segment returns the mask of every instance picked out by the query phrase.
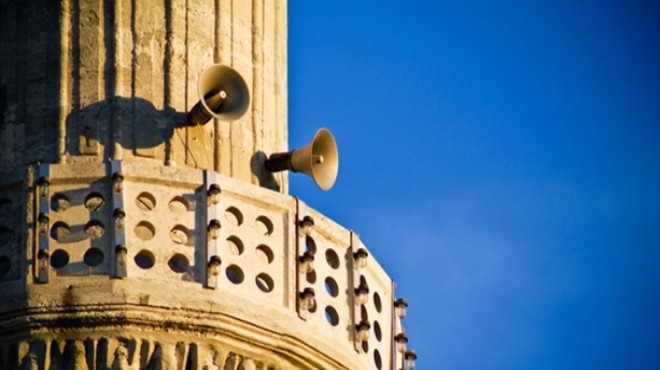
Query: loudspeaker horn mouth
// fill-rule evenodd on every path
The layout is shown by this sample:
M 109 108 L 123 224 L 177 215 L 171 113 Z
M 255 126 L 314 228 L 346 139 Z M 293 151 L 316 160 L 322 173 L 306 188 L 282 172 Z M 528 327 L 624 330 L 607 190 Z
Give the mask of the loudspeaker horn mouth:
M 319 188 L 326 191 L 333 187 L 337 176 L 339 163 L 338 152 L 335 139 L 329 130 L 321 127 L 316 133 L 312 142 L 312 152 L 309 158 L 309 163 L 312 173 L 312 177 Z
M 248 108 L 250 103 L 250 95 L 248 87 L 245 81 L 237 71 L 228 66 L 220 64 L 216 64 L 209 67 L 203 71 L 198 80 L 198 95 L 200 100 L 189 113 L 187 119 L 189 125 L 195 125 L 204 124 L 212 118 L 229 121 L 237 120 L 244 115 Z

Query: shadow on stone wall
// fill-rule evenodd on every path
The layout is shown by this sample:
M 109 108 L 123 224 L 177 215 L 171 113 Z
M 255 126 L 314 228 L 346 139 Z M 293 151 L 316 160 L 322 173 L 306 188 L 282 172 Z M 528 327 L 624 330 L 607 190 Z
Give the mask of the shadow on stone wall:
M 259 182 L 259 186 L 273 190 L 278 191 L 281 189 L 280 185 L 277 181 L 273 173 L 265 169 L 265 162 L 268 157 L 263 151 L 256 151 L 251 158 L 250 167 L 251 165 L 251 172 L 258 178 Z
M 67 141 L 66 145 L 67 151 L 70 155 L 82 155 L 101 156 L 106 159 L 114 157 L 114 144 L 118 143 L 125 150 L 133 151 L 133 154 L 150 157 L 166 157 L 170 150 L 169 146 L 175 128 L 185 126 L 186 113 L 177 112 L 174 108 L 166 108 L 160 111 L 148 100 L 141 98 L 114 97 L 90 105 L 69 114 L 66 121 Z
M 187 112 L 178 112 L 172 108 L 158 109 L 148 100 L 141 98 L 114 97 L 90 105 L 72 112 L 67 116 L 66 125 L 66 149 L 68 154 L 74 156 L 95 156 L 103 159 L 116 158 L 115 144 L 119 144 L 123 151 L 130 151 L 132 155 L 162 159 L 166 163 L 170 163 L 172 150 L 171 145 L 175 135 L 175 129 L 185 127 Z M 259 186 L 277 191 L 282 188 L 273 173 L 265 169 L 264 163 L 268 156 L 262 151 L 258 151 L 252 155 L 250 162 L 250 169 L 252 173 L 259 181 Z M 178 138 L 182 143 L 185 139 Z

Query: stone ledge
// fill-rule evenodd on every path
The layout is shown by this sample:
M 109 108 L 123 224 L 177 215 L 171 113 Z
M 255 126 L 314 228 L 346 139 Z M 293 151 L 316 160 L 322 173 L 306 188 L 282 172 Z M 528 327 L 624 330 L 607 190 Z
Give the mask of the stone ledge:
M 285 334 L 266 329 L 262 326 L 219 313 L 188 309 L 175 309 L 149 306 L 89 304 L 77 306 L 56 306 L 24 309 L 3 315 L 0 319 L 4 326 L 0 328 L 1 339 L 0 346 L 6 347 L 12 343 L 33 343 L 41 341 L 56 340 L 62 342 L 106 339 L 121 331 L 120 341 L 129 338 L 137 338 L 172 346 L 179 342 L 192 343 L 199 347 L 203 346 L 221 348 L 248 358 L 263 362 L 271 361 L 276 368 L 325 369 L 347 369 L 360 367 L 358 358 L 346 356 L 347 351 L 330 351 L 335 353 L 328 353 L 327 343 L 316 343 L 322 350 L 311 345 L 311 341 L 302 332 Z M 271 312 L 267 312 L 270 318 L 274 319 Z M 289 325 L 290 330 L 296 325 Z

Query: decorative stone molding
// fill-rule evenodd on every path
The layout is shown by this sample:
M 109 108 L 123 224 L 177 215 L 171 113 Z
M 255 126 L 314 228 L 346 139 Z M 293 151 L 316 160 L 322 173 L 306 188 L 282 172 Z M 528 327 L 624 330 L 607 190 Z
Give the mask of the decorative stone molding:
M 127 336 L 111 337 L 101 336 L 71 339 L 38 338 L 0 346 L 0 368 L 5 369 L 24 369 L 28 370 L 49 369 L 74 370 L 135 370 L 139 369 L 150 370 L 172 369 L 227 370 L 275 370 L 284 368 L 229 349 L 205 343 L 165 341 Z

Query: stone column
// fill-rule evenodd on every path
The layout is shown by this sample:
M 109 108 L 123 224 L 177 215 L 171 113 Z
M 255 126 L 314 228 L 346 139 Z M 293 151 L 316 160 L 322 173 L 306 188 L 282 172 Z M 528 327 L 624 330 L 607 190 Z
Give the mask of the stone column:
M 215 170 L 219 173 L 286 193 L 287 189 L 286 173 L 270 174 L 263 167 L 264 158 L 272 152 L 287 150 L 286 0 L 181 0 L 141 1 L 131 0 L 0 0 L 0 130 L 0 170 L 8 170 L 39 162 L 45 163 L 105 162 L 109 159 L 152 158 L 166 165 Z M 196 127 L 185 127 L 185 114 L 197 103 L 197 79 L 204 69 L 215 63 L 230 65 L 243 76 L 251 91 L 251 104 L 245 116 L 233 122 L 212 121 Z

